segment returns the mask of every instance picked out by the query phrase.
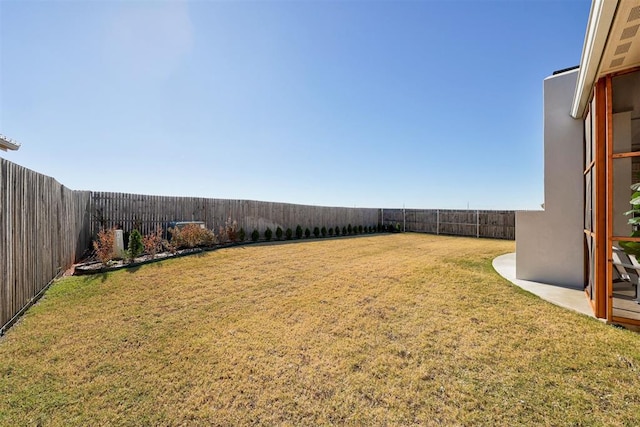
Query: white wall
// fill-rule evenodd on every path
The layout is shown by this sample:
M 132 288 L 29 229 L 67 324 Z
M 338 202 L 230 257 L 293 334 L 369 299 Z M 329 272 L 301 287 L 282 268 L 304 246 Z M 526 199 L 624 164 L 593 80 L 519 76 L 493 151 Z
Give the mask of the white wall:
M 583 122 L 569 116 L 578 73 L 578 69 L 549 77 L 544 82 L 544 211 L 516 212 L 516 275 L 518 279 L 529 280 L 583 289 L 584 285 L 584 207 Z

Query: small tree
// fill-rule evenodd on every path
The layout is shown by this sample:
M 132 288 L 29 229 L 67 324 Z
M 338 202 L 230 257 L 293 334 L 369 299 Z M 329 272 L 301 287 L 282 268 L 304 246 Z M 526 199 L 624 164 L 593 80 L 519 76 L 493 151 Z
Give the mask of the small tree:
M 320 229 L 318 227 L 314 227 L 313 232 L 314 237 L 317 238 L 319 237 L 320 233 Z
M 238 237 L 239 241 L 244 242 L 246 238 L 246 234 L 245 230 L 241 227 L 239 233 L 238 232 Z
M 328 233 L 329 236 L 332 236 L 334 234 L 334 230 L 333 228 L 329 228 Z
M 279 240 L 281 240 L 283 235 L 283 230 L 278 226 L 276 230 L 276 238 Z
M 129 238 L 127 254 L 130 260 L 134 261 L 134 259 L 142 254 L 144 250 L 144 246 L 142 240 L 142 236 L 138 230 L 134 229 L 130 234 Z
M 159 225 L 154 232 L 144 236 L 143 239 L 143 243 L 145 252 L 149 254 L 154 259 L 156 254 L 162 249 L 162 229 Z
M 254 229 L 251 235 L 252 241 L 257 242 L 259 239 L 260 234 L 258 230 L 256 229 Z
M 228 238 L 231 242 L 236 242 L 238 239 L 238 230 L 237 232 L 238 225 L 237 221 L 233 220 L 230 216 L 225 223 L 225 226 Z
M 287 240 L 291 240 L 293 236 L 293 232 L 291 228 L 287 228 L 285 235 Z
M 230 216 L 225 222 L 225 224 L 220 226 L 219 229 L 218 238 L 219 242 L 223 243 L 228 242 L 234 242 L 238 240 L 237 221 L 232 220 Z
M 364 226 L 360 225 L 358 227 L 358 233 L 361 234 L 363 233 L 363 227 Z
M 93 241 L 93 245 L 96 255 L 103 265 L 105 265 L 115 257 L 114 245 L 115 243 L 115 229 L 103 229 L 98 232 L 96 239 Z
M 326 237 L 327 235 L 327 231 L 326 227 L 323 226 L 320 231 L 322 236 L 322 237 Z
M 346 227 L 344 225 L 342 228 L 342 235 L 347 235 L 348 233 L 348 231 Z
M 270 241 L 272 237 L 273 232 L 272 231 L 268 226 L 264 233 L 265 235 L 265 239 L 268 241 Z
M 212 231 L 197 224 L 188 224 L 181 228 L 177 227 L 168 229 L 171 235 L 171 244 L 176 248 L 192 248 L 200 246 L 211 246 L 216 243 L 216 236 Z
M 296 237 L 297 239 L 301 239 L 303 235 L 303 230 L 301 226 L 299 225 L 297 225 L 295 232 Z
M 348 234 L 352 234 L 353 230 L 352 225 L 349 223 L 347 227 L 347 230 L 346 230 Z
M 335 235 L 338 236 L 339 236 L 341 232 L 341 228 L 338 226 L 336 226 L 335 229 Z
M 311 234 L 311 232 L 309 228 L 305 228 L 304 234 L 306 238 L 309 238 Z

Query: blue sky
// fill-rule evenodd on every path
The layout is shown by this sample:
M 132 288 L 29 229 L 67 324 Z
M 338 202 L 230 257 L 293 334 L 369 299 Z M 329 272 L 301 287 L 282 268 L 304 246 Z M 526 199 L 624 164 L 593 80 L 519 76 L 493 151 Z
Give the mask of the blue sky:
M 0 154 L 6 159 L 51 176 L 71 189 L 260 200 L 338 206 L 500 209 L 537 209 L 543 200 L 542 81 L 555 70 L 578 65 L 591 2 L 583 0 L 545 1 L 185 1 L 0 1 L 0 132 L 23 144 L 19 151 Z

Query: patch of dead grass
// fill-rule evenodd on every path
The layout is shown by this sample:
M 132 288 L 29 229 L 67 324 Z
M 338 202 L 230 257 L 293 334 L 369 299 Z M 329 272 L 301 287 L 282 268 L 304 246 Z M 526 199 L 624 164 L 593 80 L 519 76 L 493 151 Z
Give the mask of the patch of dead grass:
M 239 247 L 95 277 L 74 277 L 58 282 L 0 342 L 0 425 L 243 425 L 254 424 L 307 425 L 330 424 L 371 425 L 637 425 L 640 421 L 640 337 L 551 305 L 505 282 L 490 268 L 493 257 L 514 250 L 513 242 L 408 234 L 398 234 L 281 245 Z

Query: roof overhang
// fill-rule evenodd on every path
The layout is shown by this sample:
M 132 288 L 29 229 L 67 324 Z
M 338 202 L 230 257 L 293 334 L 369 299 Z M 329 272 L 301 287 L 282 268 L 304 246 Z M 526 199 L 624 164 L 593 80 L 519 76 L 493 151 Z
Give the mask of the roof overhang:
M 571 114 L 575 119 L 583 116 L 596 80 L 603 75 L 635 67 L 640 65 L 640 0 L 593 0 L 591 7 L 576 86 L 571 110 Z
M 0 150 L 4 151 L 11 150 L 18 150 L 20 147 L 20 145 L 14 141 L 2 135 L 0 135 Z

